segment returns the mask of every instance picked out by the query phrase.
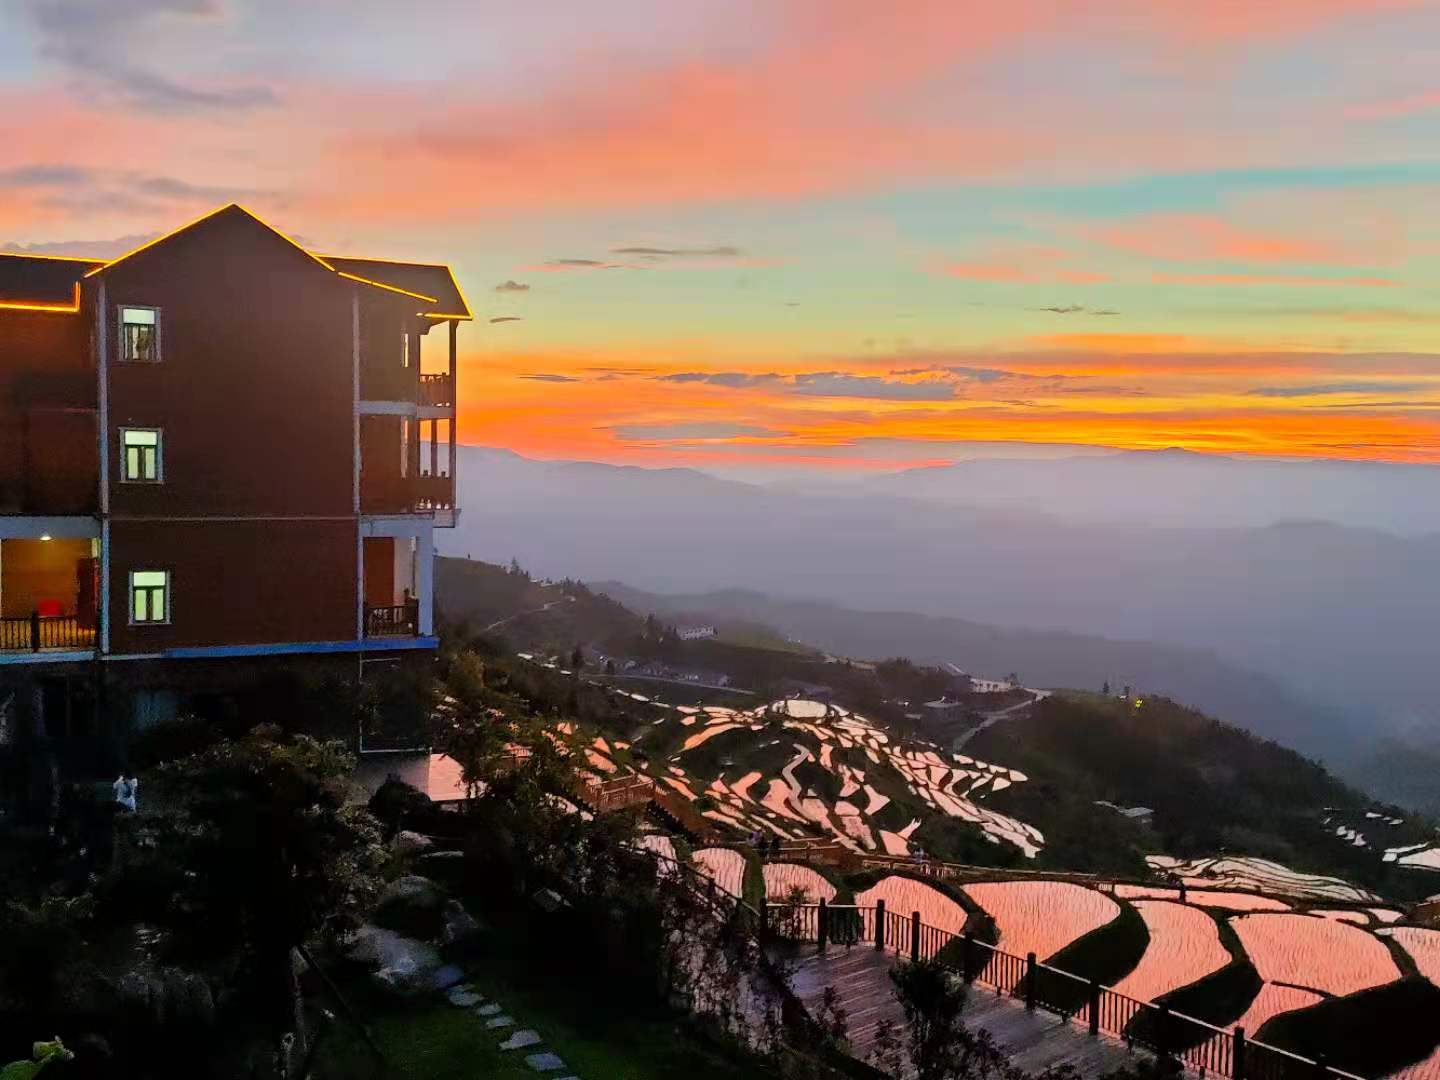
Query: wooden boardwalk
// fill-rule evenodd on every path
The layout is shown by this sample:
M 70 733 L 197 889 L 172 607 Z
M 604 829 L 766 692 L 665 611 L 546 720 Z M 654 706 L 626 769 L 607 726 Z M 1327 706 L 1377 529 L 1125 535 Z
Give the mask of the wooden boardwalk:
M 1086 1028 L 1042 1010 L 1028 1011 L 1022 1001 L 977 985 L 971 987 L 963 1012 L 964 1021 L 971 1030 L 987 1030 L 1016 1066 L 1034 1074 L 1054 1065 L 1071 1064 L 1082 1077 L 1098 1077 L 1134 1062 L 1136 1057 L 1122 1042 L 1105 1036 L 1092 1037 Z M 793 967 L 792 987 L 813 1017 L 817 1012 L 825 988 L 833 985 L 847 1014 L 847 1031 L 854 1058 L 868 1060 L 879 1021 L 886 1019 L 903 1026 L 903 1012 L 891 989 L 889 971 L 898 958 L 867 945 L 831 946 L 822 954 L 812 945 L 805 945 L 796 953 L 785 953 Z

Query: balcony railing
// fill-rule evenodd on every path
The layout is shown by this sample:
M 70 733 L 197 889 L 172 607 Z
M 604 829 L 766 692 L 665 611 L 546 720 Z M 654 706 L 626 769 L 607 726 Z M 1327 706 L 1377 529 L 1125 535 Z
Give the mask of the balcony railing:
M 419 631 L 418 601 L 412 601 L 399 605 L 379 606 L 367 604 L 365 608 L 365 637 L 410 637 L 417 636 Z
M 46 616 L 33 613 L 25 617 L 0 618 L 0 651 L 7 652 L 27 651 L 34 652 L 50 649 L 87 649 L 93 647 L 95 632 L 93 628 L 82 625 L 76 615 Z
M 449 373 L 437 373 L 435 374 L 421 374 L 419 378 L 418 404 L 423 407 L 449 407 L 455 404 L 453 381 Z
M 420 474 L 415 480 L 416 505 L 419 510 L 452 509 L 455 504 L 455 492 L 452 478 L 447 475 Z

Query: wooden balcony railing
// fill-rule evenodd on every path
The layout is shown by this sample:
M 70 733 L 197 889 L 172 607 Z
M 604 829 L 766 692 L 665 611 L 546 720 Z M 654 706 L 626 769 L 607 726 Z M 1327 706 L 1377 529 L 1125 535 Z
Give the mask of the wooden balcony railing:
M 45 616 L 32 612 L 31 616 L 0 618 L 0 651 L 11 652 L 21 651 L 38 652 L 48 649 L 76 649 L 93 647 L 95 631 L 92 627 L 82 626 L 77 615 Z
M 379 606 L 367 604 L 365 608 L 365 637 L 374 637 L 417 636 L 419 632 L 418 601 L 413 600 L 407 603 L 398 605 Z
M 454 383 L 449 373 L 438 373 L 436 374 L 421 374 L 419 378 L 418 404 L 423 407 L 449 407 L 455 405 Z

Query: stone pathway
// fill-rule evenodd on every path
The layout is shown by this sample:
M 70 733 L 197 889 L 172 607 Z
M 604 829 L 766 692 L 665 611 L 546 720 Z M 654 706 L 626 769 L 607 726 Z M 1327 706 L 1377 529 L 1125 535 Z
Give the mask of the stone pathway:
M 466 980 L 463 970 L 453 965 L 447 965 L 436 973 L 435 987 L 442 992 L 453 1007 L 467 1010 L 488 1030 L 494 1032 L 498 1040 L 496 1044 L 500 1051 L 519 1055 L 523 1051 L 526 1065 L 547 1080 L 581 1080 L 569 1071 L 563 1059 L 545 1046 L 543 1037 L 536 1030 L 519 1028 L 516 1021 L 499 1002 L 488 1001 Z

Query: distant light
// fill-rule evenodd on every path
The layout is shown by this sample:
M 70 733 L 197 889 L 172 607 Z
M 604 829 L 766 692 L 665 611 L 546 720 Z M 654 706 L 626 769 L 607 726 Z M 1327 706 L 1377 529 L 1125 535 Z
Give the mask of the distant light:
M 52 540 L 51 535 L 47 534 L 42 534 L 39 539 L 42 541 L 48 541 Z

